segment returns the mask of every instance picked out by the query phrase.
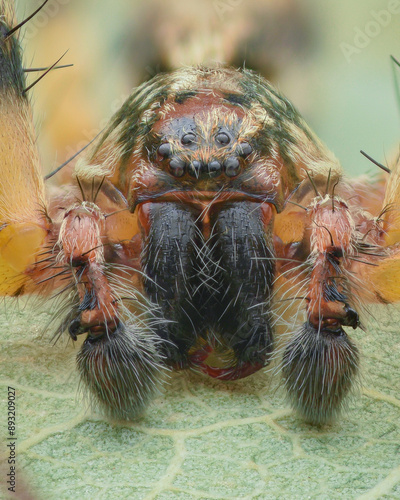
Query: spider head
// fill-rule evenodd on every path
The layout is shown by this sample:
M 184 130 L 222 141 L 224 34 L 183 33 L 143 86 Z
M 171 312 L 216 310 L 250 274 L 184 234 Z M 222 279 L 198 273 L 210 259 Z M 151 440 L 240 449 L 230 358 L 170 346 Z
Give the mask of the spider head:
M 191 189 L 211 191 L 216 191 L 231 184 L 244 172 L 250 162 L 254 158 L 253 131 L 249 119 L 244 116 L 240 108 L 235 109 L 219 102 L 213 94 L 207 94 L 200 97 L 193 97 L 183 104 L 172 106 L 163 119 L 158 121 L 153 130 L 155 139 L 153 147 L 152 163 L 159 169 L 168 174 L 172 182 L 180 185 L 182 189 Z M 204 100 L 213 102 L 205 104 Z
M 221 183 L 226 183 L 240 175 L 246 167 L 247 159 L 253 152 L 253 147 L 246 137 L 241 137 L 240 130 L 240 118 L 226 120 L 226 116 L 213 120 L 211 115 L 216 114 L 211 112 L 206 115 L 189 116 L 172 120 L 165 125 L 165 132 L 162 136 L 157 151 L 157 162 L 160 167 L 176 179 L 180 179 L 187 184 L 203 185 L 208 187 L 221 185 Z

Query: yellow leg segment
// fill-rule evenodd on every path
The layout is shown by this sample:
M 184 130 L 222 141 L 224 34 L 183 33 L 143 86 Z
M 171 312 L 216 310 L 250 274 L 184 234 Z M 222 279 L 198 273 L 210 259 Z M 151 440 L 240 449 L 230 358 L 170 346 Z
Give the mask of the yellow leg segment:
M 381 235 L 379 242 L 382 247 L 377 256 L 366 258 L 373 265 L 356 264 L 353 271 L 365 284 L 365 291 L 370 292 L 365 299 L 387 303 L 400 302 L 400 157 L 399 155 L 391 166 L 391 172 L 388 179 L 382 209 L 382 215 L 380 219 Z
M 16 22 L 11 2 L 1 2 L 0 8 L 0 163 L 0 295 L 17 295 L 26 291 L 30 280 L 29 271 L 36 259 L 37 254 L 44 243 L 50 228 L 50 222 L 46 216 L 45 189 L 36 144 L 36 139 L 29 100 L 24 90 L 26 86 L 17 34 L 7 36 L 7 33 Z

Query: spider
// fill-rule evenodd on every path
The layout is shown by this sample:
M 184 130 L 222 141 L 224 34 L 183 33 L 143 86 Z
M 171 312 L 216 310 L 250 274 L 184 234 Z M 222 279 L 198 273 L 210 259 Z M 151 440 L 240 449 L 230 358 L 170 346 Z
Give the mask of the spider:
M 77 356 L 77 369 L 95 404 L 111 418 L 133 420 L 149 402 L 168 371 L 193 368 L 218 379 L 232 381 L 252 375 L 279 356 L 283 381 L 292 405 L 303 418 L 314 424 L 328 423 L 338 414 L 358 372 L 359 354 L 347 331 L 361 327 L 360 312 L 363 303 L 394 303 L 400 298 L 398 238 L 400 223 L 396 206 L 399 195 L 398 158 L 391 173 L 372 186 L 363 181 L 346 182 L 339 163 L 307 126 L 292 104 L 262 77 L 249 70 L 220 66 L 189 67 L 158 75 L 136 89 L 106 127 L 78 157 L 69 188 L 47 194 L 38 155 L 17 34 L 12 2 L 1 2 L 0 35 L 0 112 L 2 119 L 0 209 L 0 295 L 18 297 L 25 293 L 59 298 L 59 309 L 52 326 L 56 336 L 66 333 L 75 341 L 81 334 L 86 336 Z

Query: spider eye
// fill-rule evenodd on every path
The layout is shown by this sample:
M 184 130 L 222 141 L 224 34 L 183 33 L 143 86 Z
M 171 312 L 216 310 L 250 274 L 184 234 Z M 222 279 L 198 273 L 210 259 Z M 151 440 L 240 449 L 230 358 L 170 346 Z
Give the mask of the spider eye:
M 220 132 L 215 136 L 215 140 L 220 144 L 224 146 L 225 145 L 229 144 L 230 140 L 230 137 L 224 132 Z
M 227 177 L 234 177 L 238 175 L 240 170 L 240 163 L 238 159 L 234 157 L 230 157 L 225 160 L 224 165 L 225 169 L 225 173 Z
M 181 139 L 181 143 L 184 145 L 190 145 L 195 142 L 196 138 L 195 134 L 193 133 L 188 133 L 184 135 L 183 135 Z
M 248 142 L 243 142 L 239 144 L 238 149 L 238 154 L 244 157 L 245 157 L 251 154 L 253 150 L 251 146 Z
M 167 157 L 171 155 L 171 146 L 168 142 L 160 145 L 158 149 L 158 153 L 162 156 Z
M 219 161 L 213 160 L 215 161 L 211 161 L 208 165 L 208 171 L 210 175 L 219 175 L 221 171 L 221 164 Z
M 186 165 L 184 161 L 178 158 L 173 158 L 170 162 L 169 166 L 171 172 L 173 176 L 178 178 L 183 176 L 184 174 L 185 176 L 185 171 Z

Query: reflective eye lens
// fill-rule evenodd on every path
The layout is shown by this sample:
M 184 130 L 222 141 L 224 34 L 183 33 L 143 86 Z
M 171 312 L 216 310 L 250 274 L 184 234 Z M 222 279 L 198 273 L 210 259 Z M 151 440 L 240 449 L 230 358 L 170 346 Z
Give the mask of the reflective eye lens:
M 224 132 L 219 132 L 215 137 L 216 141 L 220 144 L 222 145 L 226 145 L 229 144 L 230 140 L 230 137 Z
M 245 157 L 251 154 L 252 153 L 252 149 L 251 145 L 247 142 L 243 142 L 239 144 L 238 149 L 238 154 L 239 154 L 244 157 Z
M 162 156 L 166 157 L 170 156 L 171 152 L 171 145 L 168 143 L 164 143 L 160 145 L 158 149 L 158 153 Z
M 170 165 L 170 170 L 173 176 L 178 177 L 182 177 L 185 173 L 185 166 L 186 168 L 185 162 L 179 159 L 175 158 L 170 161 L 169 167 Z
M 225 171 L 226 176 L 231 177 L 237 176 L 240 170 L 240 163 L 238 159 L 234 157 L 231 157 L 226 159 L 224 163 Z
M 215 175 L 220 174 L 221 170 L 221 165 L 219 161 L 211 161 L 208 165 L 208 170 L 210 174 L 214 174 Z
M 193 161 L 192 161 L 188 168 L 189 175 L 193 176 L 191 177 L 199 178 L 201 171 L 201 169 L 202 165 L 200 161 L 195 160 Z
M 191 133 L 186 133 L 188 134 L 183 135 L 181 139 L 181 143 L 184 145 L 189 145 L 195 142 L 196 138 L 195 134 Z

